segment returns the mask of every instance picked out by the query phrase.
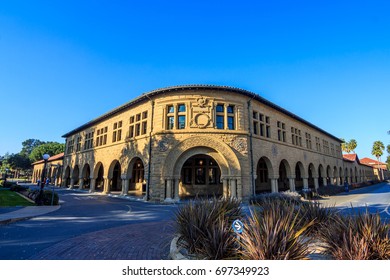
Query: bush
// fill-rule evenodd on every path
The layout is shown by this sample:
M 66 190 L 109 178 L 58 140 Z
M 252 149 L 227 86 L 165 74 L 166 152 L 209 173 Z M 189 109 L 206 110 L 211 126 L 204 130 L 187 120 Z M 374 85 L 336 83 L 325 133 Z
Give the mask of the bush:
M 305 222 L 300 218 L 301 214 L 294 204 L 279 201 L 278 203 L 264 204 L 259 211 L 253 212 L 247 223 L 239 241 L 240 245 L 240 254 L 242 259 L 253 260 L 298 260 L 307 259 L 310 252 L 308 248 L 310 239 L 302 236 L 314 222 Z
M 20 192 L 25 191 L 29 188 L 27 187 L 18 185 L 18 184 L 13 183 L 10 188 L 11 191 Z
M 344 186 L 341 186 L 330 185 L 326 186 L 319 187 L 317 191 L 318 195 L 323 196 L 332 196 L 341 193 L 345 191 Z
M 324 206 L 318 202 L 309 202 L 301 205 L 301 210 L 303 214 L 302 225 L 309 223 L 313 220 L 313 224 L 308 228 L 307 233 L 313 236 L 317 236 L 322 229 L 327 227 L 329 223 L 336 214 L 336 211 L 332 207 L 328 207 Z
M 176 214 L 177 229 L 176 230 L 179 235 L 179 245 L 186 249 L 188 253 L 196 256 L 196 258 L 207 259 L 232 259 L 237 257 L 237 250 L 235 242 L 235 237 L 232 231 L 231 226 L 233 221 L 242 217 L 242 213 L 240 201 L 232 198 L 228 199 L 220 199 L 214 198 L 210 201 L 205 199 L 191 201 L 179 208 Z
M 271 204 L 275 202 L 285 202 L 289 204 L 298 205 L 304 203 L 301 198 L 300 194 L 296 192 L 286 191 L 287 192 L 271 193 L 266 193 L 258 195 L 257 195 L 250 200 L 251 205 L 252 204 L 258 205 L 260 206 L 266 204 L 266 205 Z
M 389 225 L 381 221 L 380 215 L 367 213 L 360 213 L 356 216 L 343 217 L 338 215 L 334 216 L 328 226 L 321 231 L 321 238 L 325 243 L 326 252 L 338 260 L 386 260 L 390 259 L 390 252 Z
M 34 200 L 37 205 L 51 205 L 52 200 L 53 198 L 53 205 L 58 205 L 59 203 L 59 197 L 57 193 L 55 191 L 54 193 L 54 197 L 51 196 L 53 196 L 53 192 L 50 190 L 44 190 L 43 193 L 42 198 L 41 195 L 40 190 L 36 189 L 37 190 L 29 191 L 28 197 Z

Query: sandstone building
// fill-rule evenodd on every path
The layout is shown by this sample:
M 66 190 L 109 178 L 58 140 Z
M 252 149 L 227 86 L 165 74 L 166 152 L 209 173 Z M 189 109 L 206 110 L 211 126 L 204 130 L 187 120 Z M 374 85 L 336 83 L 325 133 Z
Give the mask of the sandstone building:
M 220 86 L 192 85 L 170 87 L 151 91 L 63 135 L 66 140 L 66 147 L 63 164 L 62 184 L 74 188 L 88 189 L 92 192 L 117 192 L 123 195 L 139 195 L 155 201 L 170 201 L 182 198 L 207 195 L 228 195 L 246 199 L 257 193 L 316 188 L 329 184 L 342 185 L 346 179 L 351 183 L 372 180 L 372 171 L 369 167 L 344 159 L 341 152 L 341 140 L 329 133 L 290 112 L 251 92 L 236 88 Z

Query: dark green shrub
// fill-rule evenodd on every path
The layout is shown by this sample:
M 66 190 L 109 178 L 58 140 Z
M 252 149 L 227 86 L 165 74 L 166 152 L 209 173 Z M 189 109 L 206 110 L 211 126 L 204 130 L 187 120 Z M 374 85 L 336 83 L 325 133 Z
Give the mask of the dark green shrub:
M 235 237 L 232 232 L 231 225 L 234 220 L 242 217 L 242 213 L 240 201 L 233 199 L 218 199 L 214 198 L 211 200 L 204 199 L 198 200 L 193 200 L 182 206 L 178 210 L 175 217 L 177 227 L 176 231 L 179 235 L 179 245 L 186 249 L 188 253 L 202 259 L 230 259 L 235 258 L 237 253 L 235 241 Z
M 22 192 L 28 190 L 28 187 L 23 186 L 13 183 L 10 188 L 11 191 L 20 192 Z
M 390 259 L 390 250 L 389 225 L 381 221 L 380 215 L 367 213 L 359 213 L 358 215 L 345 217 L 337 215 L 332 217 L 332 221 L 322 230 L 320 235 L 322 240 L 326 243 L 325 248 L 327 253 L 333 256 L 334 259 L 343 260 L 386 260 Z
M 57 193 L 55 191 L 54 193 L 50 190 L 44 190 L 42 194 L 40 191 L 41 190 L 35 190 L 31 192 L 31 197 L 29 196 L 30 198 L 34 200 L 37 205 L 51 205 L 53 198 L 53 205 L 58 205 L 59 203 L 59 197 Z
M 323 186 L 319 188 L 318 187 L 317 193 L 318 195 L 323 196 L 332 196 L 341 193 L 345 191 L 344 186 L 341 186 L 330 185 L 326 186 Z
M 296 192 L 286 191 L 288 192 L 272 193 L 267 193 L 256 195 L 257 196 L 251 198 L 250 203 L 253 204 L 260 206 L 264 204 L 267 205 L 271 204 L 275 202 L 277 203 L 280 202 L 285 202 L 288 204 L 299 205 L 305 202 L 303 202 L 300 195 Z
M 309 202 L 301 205 L 300 209 L 302 214 L 303 220 L 302 218 L 303 225 L 312 221 L 314 222 L 308 229 L 306 233 L 315 236 L 317 236 L 322 229 L 322 228 L 327 227 L 332 218 L 332 217 L 336 215 L 336 211 L 332 207 L 328 207 L 324 206 L 318 202 Z
M 310 239 L 303 235 L 313 223 L 313 221 L 305 223 L 301 220 L 301 211 L 295 205 L 284 202 L 263 204 L 260 210 L 253 212 L 249 218 L 240 239 L 240 254 L 242 259 L 251 260 L 300 260 L 308 258 L 309 251 L 308 247 Z

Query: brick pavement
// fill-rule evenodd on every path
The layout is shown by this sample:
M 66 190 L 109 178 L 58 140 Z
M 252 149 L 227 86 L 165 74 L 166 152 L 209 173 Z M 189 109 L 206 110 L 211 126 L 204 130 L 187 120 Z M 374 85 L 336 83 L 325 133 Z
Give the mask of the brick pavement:
M 50 260 L 153 260 L 168 259 L 170 244 L 174 234 L 173 222 L 146 222 L 148 223 L 133 224 L 97 231 L 72 238 L 59 243 L 43 250 L 29 259 Z

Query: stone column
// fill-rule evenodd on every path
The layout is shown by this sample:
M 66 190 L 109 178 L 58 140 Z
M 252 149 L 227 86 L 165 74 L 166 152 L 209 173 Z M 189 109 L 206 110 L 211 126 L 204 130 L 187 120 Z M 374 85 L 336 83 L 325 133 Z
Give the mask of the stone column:
M 334 183 L 334 177 L 330 177 L 330 185 L 333 185 Z
M 180 201 L 179 190 L 180 181 L 180 177 L 175 177 L 174 192 L 174 199 L 176 202 Z
M 236 199 L 237 195 L 237 188 L 236 179 L 234 178 L 230 178 L 229 181 L 229 192 L 231 197 L 235 197 Z
M 82 177 L 80 178 L 79 179 L 79 188 L 77 189 L 81 189 L 79 190 L 83 189 L 84 183 L 84 178 Z
M 166 196 L 165 201 L 168 202 L 172 202 L 172 195 L 173 179 L 171 178 L 167 178 L 166 181 Z
M 74 188 L 74 184 L 75 182 L 74 178 L 71 178 L 70 183 L 70 189 L 73 189 Z
M 125 178 L 123 179 L 122 180 L 122 191 L 121 195 L 128 195 L 129 187 L 129 179 Z
M 314 183 L 316 192 L 317 191 L 319 187 L 319 182 L 318 177 L 314 177 Z
M 95 191 L 96 179 L 92 177 L 90 179 L 90 188 L 89 192 L 92 193 Z
M 308 178 L 303 178 L 303 189 L 309 189 Z
M 327 186 L 328 184 L 327 183 L 327 179 L 325 176 L 323 179 L 323 186 Z
M 111 180 L 106 177 L 103 177 L 103 194 L 109 194 L 110 192 L 110 188 L 109 184 L 111 183 Z
M 290 177 L 289 180 L 289 185 L 290 191 L 295 192 L 296 188 L 295 187 L 295 177 Z
M 242 199 L 243 193 L 242 187 L 241 178 L 237 178 L 237 183 L 236 187 L 237 191 L 237 197 L 238 199 Z
M 223 197 L 225 198 L 229 197 L 229 192 L 228 179 L 226 178 L 222 178 L 223 186 Z
M 277 193 L 278 191 L 278 179 L 276 178 L 270 178 L 271 182 L 271 189 L 272 193 Z

